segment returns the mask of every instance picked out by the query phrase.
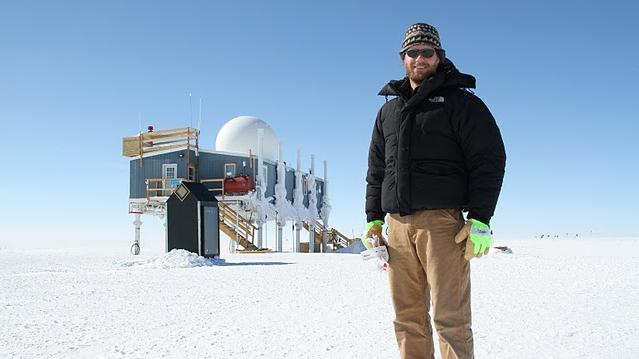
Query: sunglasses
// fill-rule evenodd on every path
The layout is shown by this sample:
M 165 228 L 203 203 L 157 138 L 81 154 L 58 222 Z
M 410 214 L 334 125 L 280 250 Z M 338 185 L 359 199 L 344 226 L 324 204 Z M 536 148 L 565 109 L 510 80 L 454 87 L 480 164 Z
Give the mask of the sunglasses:
M 406 51 L 406 55 L 410 57 L 411 58 L 416 58 L 420 55 L 425 58 L 430 58 L 435 54 L 436 50 L 431 48 L 426 48 L 424 49 L 410 49 Z

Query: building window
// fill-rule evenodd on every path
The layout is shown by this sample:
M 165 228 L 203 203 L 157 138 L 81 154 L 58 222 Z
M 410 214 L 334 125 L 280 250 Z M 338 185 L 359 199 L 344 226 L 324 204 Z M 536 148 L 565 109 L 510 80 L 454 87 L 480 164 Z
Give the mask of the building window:
M 265 187 L 267 187 L 269 182 L 268 181 L 268 169 L 267 165 L 263 165 L 262 170 L 262 178 L 264 182 L 262 185 Z
M 225 163 L 224 166 L 224 177 L 235 177 L 236 175 L 236 163 Z
M 193 165 L 189 165 L 188 170 L 188 176 L 187 176 L 189 181 L 195 181 L 196 177 L 196 170 L 194 166 Z
M 162 167 L 162 178 L 168 179 L 172 179 L 177 178 L 177 164 L 163 164 Z
M 179 180 L 177 180 L 177 164 L 163 164 L 162 167 L 162 179 L 163 177 L 162 186 L 163 191 L 159 191 L 159 195 L 164 196 L 170 196 L 172 192 L 172 188 L 176 188 L 179 184 Z

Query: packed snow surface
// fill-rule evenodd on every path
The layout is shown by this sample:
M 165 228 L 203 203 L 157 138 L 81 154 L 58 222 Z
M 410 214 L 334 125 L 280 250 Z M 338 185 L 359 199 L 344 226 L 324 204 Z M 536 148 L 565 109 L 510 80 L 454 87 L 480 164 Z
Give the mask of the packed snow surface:
M 373 262 L 363 262 L 358 254 L 226 254 L 220 259 L 206 259 L 185 251 L 165 253 L 146 251 L 140 256 L 132 256 L 124 249 L 0 250 L 0 358 L 398 358 L 392 324 L 393 314 L 386 273 L 378 271 Z M 513 253 L 494 252 L 472 263 L 473 326 L 477 359 L 527 358 L 639 358 L 639 239 L 582 239 L 577 240 L 511 240 L 498 243 L 509 247 Z

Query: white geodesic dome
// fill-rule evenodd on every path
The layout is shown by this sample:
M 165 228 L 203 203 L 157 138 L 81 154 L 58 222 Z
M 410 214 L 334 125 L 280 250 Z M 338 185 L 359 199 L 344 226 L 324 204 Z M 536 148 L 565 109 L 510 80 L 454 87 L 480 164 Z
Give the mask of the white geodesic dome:
M 263 156 L 267 159 L 275 160 L 278 149 L 279 140 L 273 129 L 264 121 L 256 117 L 250 116 L 240 116 L 232 119 L 225 124 L 223 126 L 217 134 L 215 147 L 217 151 L 245 154 L 248 154 L 250 149 L 255 157 L 258 153 L 258 140 L 257 129 L 264 129 L 263 138 Z

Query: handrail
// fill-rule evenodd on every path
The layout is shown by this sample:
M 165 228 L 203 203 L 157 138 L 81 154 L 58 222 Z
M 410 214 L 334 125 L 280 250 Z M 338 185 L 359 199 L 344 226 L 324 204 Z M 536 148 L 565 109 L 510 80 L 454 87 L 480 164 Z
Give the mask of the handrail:
M 218 207 L 220 208 L 221 220 L 231 224 L 235 225 L 238 230 L 241 230 L 243 236 L 246 237 L 254 238 L 254 235 L 257 228 L 243 217 L 241 216 L 226 203 L 222 202 L 218 202 Z
M 337 243 L 343 247 L 347 247 L 352 243 L 353 239 L 348 238 L 336 229 L 334 228 L 328 228 L 327 231 L 328 237 L 328 241 L 333 243 L 333 244 Z M 322 239 L 321 237 L 325 228 L 324 225 L 316 221 L 315 224 L 315 235 L 316 241 L 321 241 Z M 303 225 L 306 230 L 309 230 L 310 225 L 308 221 L 304 221 Z
M 222 214 L 221 220 L 227 223 L 232 224 L 236 227 L 244 233 L 242 234 L 250 235 L 252 238 L 254 231 L 253 233 L 253 228 L 252 228 L 247 224 L 243 221 L 239 221 L 239 223 L 233 217 L 235 217 L 233 212 L 228 210 L 227 208 L 222 208 L 221 214 Z
M 340 242 L 338 243 L 344 247 L 346 247 L 353 243 L 353 239 L 347 237 L 337 230 L 336 228 L 331 229 L 333 240 L 338 242 Z
M 151 132 L 140 132 L 136 135 L 123 138 L 122 155 L 129 157 L 135 157 L 139 156 L 141 160 L 140 164 L 142 167 L 142 161 L 145 154 L 165 150 L 183 147 L 187 147 L 187 164 L 189 161 L 189 150 L 192 146 L 198 152 L 199 142 L 199 130 L 193 128 L 188 127 L 166 130 L 158 130 Z
M 218 206 L 220 210 L 220 229 L 224 230 L 225 232 L 231 239 L 236 241 L 246 249 L 258 249 L 251 241 L 254 237 L 254 232 L 255 228 L 243 217 L 236 212 L 226 203 L 222 202 L 218 202 Z M 235 235 L 233 239 L 233 231 Z M 230 231 L 230 233 L 226 231 Z
M 314 230 L 315 234 L 315 241 L 320 244 L 323 240 L 322 235 L 323 235 L 324 227 L 320 222 L 316 221 L 315 222 Z M 303 225 L 306 230 L 310 230 L 310 223 L 307 221 L 303 221 Z M 330 235 L 330 231 L 328 231 L 329 236 Z
M 145 178 L 146 190 L 146 199 L 149 200 L 150 194 L 152 192 L 158 192 L 171 191 L 171 194 L 178 186 L 167 186 L 167 182 L 170 180 L 179 180 L 182 182 L 191 182 L 184 178 Z M 150 189 L 150 185 L 159 183 L 162 187 L 151 188 Z

